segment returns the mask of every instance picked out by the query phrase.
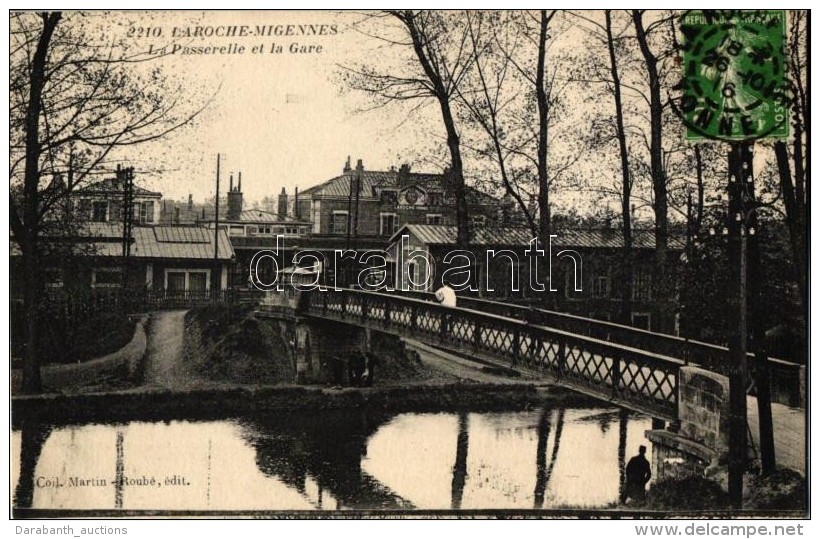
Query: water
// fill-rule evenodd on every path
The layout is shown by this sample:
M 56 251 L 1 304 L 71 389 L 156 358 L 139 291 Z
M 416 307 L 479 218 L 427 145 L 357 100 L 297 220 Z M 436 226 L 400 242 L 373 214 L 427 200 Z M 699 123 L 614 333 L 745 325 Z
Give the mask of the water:
M 379 414 L 370 412 L 326 412 L 304 416 L 242 418 L 214 421 L 181 421 L 51 426 L 24 426 L 12 433 L 13 479 L 16 507 L 61 509 L 230 510 L 391 509 L 513 509 L 570 507 L 601 508 L 617 502 L 624 460 L 637 453 L 640 444 L 651 446 L 643 435 L 652 425 L 648 417 L 600 408 L 549 408 L 531 411 Z

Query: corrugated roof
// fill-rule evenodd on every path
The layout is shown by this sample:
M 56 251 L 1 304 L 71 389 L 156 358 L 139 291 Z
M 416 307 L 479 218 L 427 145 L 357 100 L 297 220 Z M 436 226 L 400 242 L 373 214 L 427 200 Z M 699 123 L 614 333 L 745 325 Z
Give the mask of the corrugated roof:
M 153 228 L 156 239 L 160 242 L 171 243 L 208 243 L 210 235 L 206 229 L 199 227 L 161 226 L 160 226 Z
M 309 221 L 303 221 L 292 217 L 280 218 L 278 214 L 270 211 L 259 209 L 249 209 L 241 212 L 238 220 L 229 220 L 225 218 L 225 222 L 234 222 L 239 221 L 251 223 L 268 223 L 291 224 L 309 224 Z
M 562 230 L 554 232 L 557 237 L 553 240 L 554 247 L 569 248 L 621 248 L 623 244 L 621 232 L 614 229 L 597 229 L 595 230 Z M 533 237 L 529 227 L 476 227 L 472 229 L 473 235 L 471 243 L 475 245 L 492 245 L 527 246 Z M 455 245 L 457 230 L 456 226 L 440 225 L 409 224 L 400 228 L 390 239 L 391 243 L 398 240 L 402 234 L 411 233 L 426 245 Z M 653 249 L 655 244 L 653 230 L 633 230 L 633 248 L 642 248 Z M 669 249 L 683 249 L 685 245 L 681 238 L 669 236 Z
M 174 226 L 134 226 L 132 232 L 134 240 L 131 249 L 131 255 L 136 258 L 179 259 L 214 259 L 214 231 L 205 227 L 176 225 Z M 79 235 L 79 242 L 83 242 L 83 237 L 93 240 L 88 243 L 93 249 L 93 256 L 108 257 L 122 256 L 122 225 L 109 223 L 87 223 Z M 229 260 L 235 255 L 226 231 L 220 229 L 218 237 L 218 259 Z
M 320 184 L 299 192 L 299 196 L 316 196 L 339 197 L 347 198 L 355 184 L 356 171 L 350 171 Z M 361 174 L 361 184 L 360 199 L 368 199 L 375 200 L 377 196 L 376 187 L 383 187 L 398 188 L 399 178 L 399 171 L 371 171 L 363 170 Z M 443 189 L 444 178 L 443 174 L 425 173 L 407 173 L 407 185 L 416 185 L 426 189 Z M 495 198 L 473 187 L 468 186 L 466 194 L 469 202 L 473 204 L 494 204 L 498 202 Z

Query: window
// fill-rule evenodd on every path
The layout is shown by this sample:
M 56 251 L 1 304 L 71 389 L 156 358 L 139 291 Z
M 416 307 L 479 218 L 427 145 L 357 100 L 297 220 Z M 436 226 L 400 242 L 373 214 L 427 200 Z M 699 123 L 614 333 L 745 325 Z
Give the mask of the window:
M 442 224 L 442 215 L 440 214 L 427 214 L 426 217 L 426 224 L 431 225 L 438 225 Z
M 205 270 L 165 269 L 165 287 L 166 293 L 175 294 L 183 294 L 187 292 L 196 295 L 202 295 L 207 293 L 210 285 L 210 270 Z
M 108 222 L 108 201 L 92 201 L 92 221 L 97 222 Z
M 261 234 L 270 235 L 272 231 L 271 227 L 269 226 L 260 226 L 258 229 L 258 233 Z
M 479 215 L 474 215 L 470 217 L 471 225 L 475 227 L 483 227 L 487 224 L 486 220 L 486 216 L 481 214 L 477 214 Z
M 392 213 L 380 213 L 380 234 L 383 235 L 390 236 L 395 233 L 398 228 L 398 219 L 396 214 Z
M 348 231 L 348 211 L 338 211 L 333 211 L 330 230 L 331 234 L 346 235 Z
M 201 272 L 189 272 L 188 276 L 189 280 L 188 285 L 188 289 L 190 292 L 203 293 L 207 290 L 207 275 L 205 271 Z
M 256 235 L 258 230 L 259 229 L 255 226 L 248 226 L 247 228 L 246 226 L 247 235 Z
M 153 223 L 154 221 L 154 201 L 148 201 L 137 205 L 135 208 L 135 218 L 140 224 Z
M 593 297 L 601 298 L 605 298 L 609 297 L 610 293 L 610 281 L 608 276 L 594 276 L 592 286 L 592 293 Z
M 389 204 L 393 205 L 397 204 L 397 195 L 396 191 L 388 190 L 381 192 L 380 196 L 382 204 Z
M 428 206 L 439 206 L 443 205 L 443 193 L 437 192 L 428 193 Z
M 565 290 L 565 297 L 570 300 L 581 300 L 584 292 L 583 290 L 576 290 L 576 276 L 574 271 L 568 269 L 562 273 L 564 273 Z M 583 286 L 582 281 L 578 281 L 578 285 Z
M 92 270 L 92 282 L 91 284 L 92 288 L 97 288 L 114 287 L 119 286 L 122 282 L 122 272 L 121 268 L 97 268 Z
M 632 326 L 636 328 L 647 330 L 651 330 L 651 314 L 642 312 L 632 312 L 631 315 Z
M 174 271 L 166 273 L 166 277 L 167 283 L 166 288 L 167 292 L 176 293 L 180 292 L 184 292 L 185 288 L 185 272 L 180 272 Z
M 54 288 L 58 288 L 63 286 L 63 274 L 62 269 L 58 268 L 45 268 L 43 273 L 44 283 L 46 287 Z
M 651 300 L 652 275 L 647 268 L 636 268 L 633 275 L 632 300 Z

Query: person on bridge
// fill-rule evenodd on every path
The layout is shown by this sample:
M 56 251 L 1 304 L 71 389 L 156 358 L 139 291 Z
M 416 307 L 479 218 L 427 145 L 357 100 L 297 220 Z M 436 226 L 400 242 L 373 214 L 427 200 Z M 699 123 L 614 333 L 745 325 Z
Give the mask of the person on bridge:
M 642 502 L 646 499 L 646 483 L 651 479 L 651 469 L 650 464 L 645 456 L 646 450 L 646 446 L 642 445 L 639 448 L 639 454 L 630 459 L 625 469 L 626 481 L 623 493 L 621 495 L 621 502 L 624 503 L 629 499 Z
M 441 305 L 449 307 L 456 307 L 457 299 L 455 291 L 451 287 L 444 282 L 441 287 L 435 292 L 436 299 Z

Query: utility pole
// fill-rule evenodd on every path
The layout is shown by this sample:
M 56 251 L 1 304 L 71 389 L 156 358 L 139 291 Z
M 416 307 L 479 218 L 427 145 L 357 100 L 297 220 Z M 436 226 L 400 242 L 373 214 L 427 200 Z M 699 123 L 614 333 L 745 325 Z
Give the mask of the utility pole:
M 214 233 L 214 270 L 211 281 L 212 302 L 216 303 L 217 299 L 217 292 L 219 289 L 218 279 L 219 273 L 219 203 L 220 181 L 220 153 L 217 154 L 216 179 L 215 202 Z
M 747 338 L 752 328 L 761 444 L 761 460 L 765 475 L 775 469 L 768 368 L 765 349 L 765 321 L 762 316 L 760 257 L 753 175 L 753 144 L 755 140 L 788 138 L 790 132 L 784 103 L 790 92 L 786 69 L 786 10 L 717 12 L 712 10 L 684 12 L 681 18 L 682 45 L 684 66 L 680 115 L 687 128 L 687 137 L 691 140 L 709 139 L 730 142 L 727 224 L 730 271 L 729 302 L 730 309 L 729 376 L 730 396 L 728 465 L 730 502 L 734 508 L 742 508 L 742 487 L 747 458 Z M 769 51 L 764 62 L 756 55 L 759 50 Z M 753 305 L 750 318 L 747 304 Z M 784 114 L 777 114 L 778 108 L 784 108 Z
M 349 179 L 349 189 L 347 210 L 346 223 L 346 252 L 351 249 L 352 212 L 353 197 L 354 181 L 352 175 Z M 346 256 L 342 258 L 343 284 L 346 287 L 350 285 L 350 278 L 349 274 L 350 270 L 350 266 Z
M 727 217 L 729 262 L 732 291 L 730 298 L 731 311 L 735 321 L 729 344 L 731 363 L 729 371 L 730 403 L 728 461 L 728 486 L 730 501 L 733 507 L 742 508 L 742 492 L 743 476 L 746 469 L 747 453 L 746 360 L 746 340 L 747 330 L 746 307 L 746 241 L 744 221 L 743 194 L 743 162 L 748 147 L 743 142 L 733 142 L 729 154 L 728 213 Z
M 131 252 L 134 212 L 133 167 L 123 168 L 118 164 L 116 175 L 119 180 L 123 182 L 123 208 L 122 212 L 123 222 L 122 253 L 123 260 L 122 267 L 122 289 L 125 294 L 127 286 L 128 278 L 128 269 Z

